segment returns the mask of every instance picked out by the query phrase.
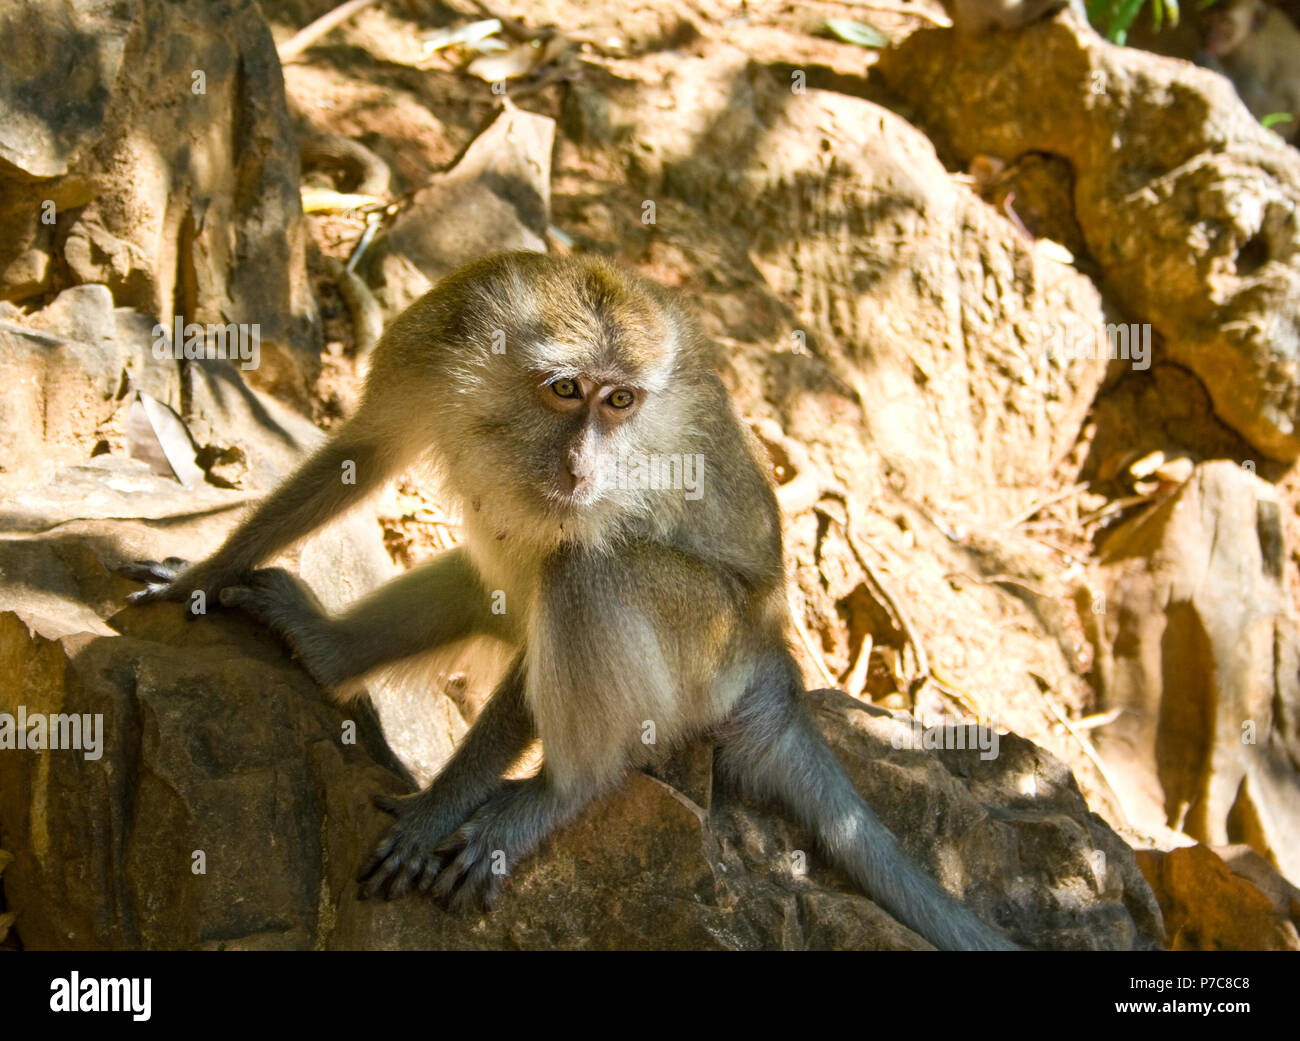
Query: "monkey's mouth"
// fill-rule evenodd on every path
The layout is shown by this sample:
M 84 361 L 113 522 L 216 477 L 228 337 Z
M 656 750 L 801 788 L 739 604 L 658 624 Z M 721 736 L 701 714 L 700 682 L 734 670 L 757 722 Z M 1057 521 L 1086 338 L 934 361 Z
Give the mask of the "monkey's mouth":
M 544 497 L 547 505 L 557 513 L 567 516 L 590 509 L 598 504 L 604 496 L 599 488 L 582 486 L 569 491 L 552 486 L 545 493 Z

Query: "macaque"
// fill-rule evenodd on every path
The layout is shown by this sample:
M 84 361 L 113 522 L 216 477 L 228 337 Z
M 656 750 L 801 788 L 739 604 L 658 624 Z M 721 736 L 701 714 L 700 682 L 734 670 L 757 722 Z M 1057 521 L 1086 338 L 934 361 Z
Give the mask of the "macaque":
M 680 743 L 705 736 L 715 742 L 722 779 L 785 806 L 817 839 L 831 860 L 889 912 L 938 946 L 953 949 L 1012 949 L 1006 936 L 982 922 L 914 864 L 853 786 L 804 704 L 801 673 L 788 645 L 791 622 L 778 505 L 758 443 L 734 410 L 699 329 L 667 291 L 599 259 L 517 252 L 481 260 L 448 277 L 395 320 L 376 345 L 359 412 L 202 562 L 140 562 L 129 573 L 147 584 L 133 601 L 190 600 L 195 591 L 245 612 L 277 635 L 322 686 L 337 690 L 373 668 L 477 635 L 496 636 L 516 648 L 502 681 L 442 772 L 423 793 L 382 801 L 397 820 L 359 873 L 363 895 L 399 897 L 416 889 L 460 908 L 494 904 L 509 871 L 635 769 L 656 765 Z M 331 618 L 298 578 L 260 565 L 419 459 L 430 459 L 464 515 L 464 544 L 400 577 Z M 544 753 L 540 771 L 524 780 L 502 778 L 538 737 Z M 658 468 L 659 481 L 629 479 L 633 466 Z M 355 483 L 340 479 L 347 465 L 355 465 Z

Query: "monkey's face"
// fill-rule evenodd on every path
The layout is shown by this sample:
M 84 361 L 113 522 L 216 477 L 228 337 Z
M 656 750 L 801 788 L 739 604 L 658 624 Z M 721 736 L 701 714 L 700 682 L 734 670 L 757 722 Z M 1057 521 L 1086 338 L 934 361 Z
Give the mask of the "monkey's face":
M 628 426 L 637 414 L 647 395 L 647 390 L 615 375 L 560 374 L 542 379 L 537 389 L 543 407 L 555 415 L 549 424 L 555 431 L 552 473 L 547 481 L 546 498 L 562 511 L 589 507 L 618 487 L 617 473 L 620 450 L 624 453 L 632 440 Z
M 549 538 L 601 539 L 618 529 L 624 519 L 669 516 L 673 505 L 647 493 L 662 486 L 642 480 L 648 468 L 675 458 L 680 478 L 687 442 L 693 446 L 698 419 L 698 342 L 685 320 L 664 292 L 597 259 L 568 264 L 537 255 L 510 255 L 499 261 L 496 274 L 465 289 L 457 339 L 467 346 L 449 371 L 450 383 L 439 390 L 433 422 L 446 433 L 440 440 L 452 489 L 499 528 Z

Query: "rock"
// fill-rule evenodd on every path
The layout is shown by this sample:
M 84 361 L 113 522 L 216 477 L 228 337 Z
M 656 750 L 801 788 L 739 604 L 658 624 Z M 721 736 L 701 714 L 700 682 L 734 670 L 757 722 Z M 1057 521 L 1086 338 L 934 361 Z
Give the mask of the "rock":
M 140 389 L 163 401 L 178 401 L 180 382 L 174 363 L 159 363 L 152 355 L 150 336 L 133 312 L 116 311 L 106 286 L 86 285 L 65 290 L 47 308 L 25 317 L 0 320 L 0 365 L 10 389 L 0 400 L 0 488 L 26 487 L 47 479 L 53 468 L 89 458 L 93 448 L 129 404 L 128 388 Z
M 381 268 L 387 275 L 389 257 L 400 257 L 433 283 L 468 262 L 496 252 L 517 249 L 545 252 L 550 209 L 550 161 L 554 132 L 553 120 L 517 109 L 507 101 L 449 170 L 435 176 L 427 187 L 421 189 L 367 257 L 371 279 Z M 399 291 L 393 299 L 384 301 L 391 307 L 401 307 L 410 295 Z
M 1191 480 L 1163 502 L 1120 527 L 1105 545 L 1091 610 L 1099 710 L 1122 709 L 1119 719 L 1097 732 L 1096 747 L 1121 786 L 1126 813 L 1134 825 L 1156 834 L 1170 826 L 1210 846 L 1247 843 L 1291 878 L 1300 878 L 1300 807 L 1294 795 L 1300 780 L 1300 647 L 1288 596 L 1281 582 L 1285 552 L 1277 503 L 1270 487 L 1243 468 L 1221 461 L 1198 465 Z
M 0 177 L 37 180 L 65 176 L 87 148 L 99 139 L 125 52 L 130 24 L 104 5 L 68 0 L 14 0 L 0 16 L 0 32 L 6 40 L 25 43 L 10 48 L 0 72 Z
M 943 31 L 920 31 L 883 55 L 872 71 L 872 81 L 898 99 L 943 151 L 966 160 L 980 154 L 1011 161 L 1029 152 L 1061 156 L 1073 167 L 1075 216 L 1108 293 L 1130 317 L 1154 328 L 1158 358 L 1186 367 L 1205 383 L 1217 414 L 1263 454 L 1288 462 L 1300 455 L 1300 372 L 1293 361 L 1300 350 L 1300 330 L 1293 317 L 1300 308 L 1300 156 L 1252 117 L 1225 78 L 1182 61 L 1110 44 L 1088 28 L 1066 17 L 974 41 Z
M 48 291 L 56 267 L 75 283 L 103 283 L 116 303 L 153 316 L 170 330 L 178 306 L 186 323 L 259 326 L 262 360 L 248 378 L 258 386 L 305 400 L 308 376 L 315 371 L 319 324 L 305 269 L 305 230 L 298 194 L 298 153 L 285 103 L 280 67 L 268 28 L 254 0 L 199 0 L 181 7 L 135 0 L 109 5 L 86 0 L 20 1 L 0 16 L 0 32 L 25 43 L 0 72 L 0 297 L 25 301 Z
M 1168 933 L 1168 946 L 1172 950 L 1300 950 L 1300 892 L 1275 873 L 1263 885 L 1271 885 L 1277 895 L 1270 894 L 1249 876 L 1236 871 L 1217 852 L 1200 844 L 1170 851 L 1144 850 L 1137 852 L 1138 863 L 1157 895 Z M 1249 870 L 1269 867 L 1256 856 Z M 1241 858 L 1240 847 L 1229 847 L 1232 855 Z M 1288 891 L 1283 903 L 1282 890 Z
M 233 948 L 690 948 L 925 947 L 819 859 L 806 835 L 778 815 L 714 784 L 708 748 L 688 747 L 663 772 L 683 789 L 637 774 L 518 869 L 496 913 L 453 917 L 422 901 L 359 902 L 353 872 L 388 825 L 369 797 L 406 787 L 376 732 L 355 712 L 333 708 L 276 642 L 243 617 L 218 613 L 191 625 L 177 605 L 121 606 L 130 584 L 111 573 L 115 564 L 143 553 L 202 555 L 216 542 L 242 495 L 216 488 L 192 494 L 151 474 L 142 463 L 106 457 L 79 469 L 7 514 L 40 513 L 58 526 L 48 534 L 11 531 L 0 543 L 0 669 L 24 681 L 4 687 L 0 712 L 102 714 L 102 758 L 66 749 L 0 755 L 0 828 L 16 859 L 5 875 L 6 903 L 26 948 L 218 947 Z M 1106 948 L 1155 945 L 1161 937 L 1159 912 L 1126 847 L 1085 805 L 1066 768 L 1030 743 L 1006 735 L 995 760 L 977 753 L 894 750 L 890 742 L 907 724 L 833 691 L 810 692 L 816 715 L 854 779 L 914 855 L 980 912 L 1032 946 Z M 329 529 L 305 546 L 297 565 L 330 607 L 353 599 L 383 577 L 376 533 L 364 523 L 352 532 Z M 465 722 L 436 694 L 420 723 L 392 729 L 418 734 L 421 756 L 444 760 Z M 133 502 L 149 520 L 125 519 Z M 1026 776 L 1037 779 L 1035 795 L 1024 795 Z M 349 744 L 349 718 L 362 732 Z
M 272 398 L 245 385 L 239 364 L 221 360 L 188 360 L 181 366 L 174 358 L 155 355 L 155 322 L 130 308 L 116 307 L 107 286 L 95 284 L 72 287 L 59 295 L 48 306 L 29 315 L 0 316 L 0 365 L 11 380 L 10 392 L 0 399 L 0 488 L 37 488 L 58 469 L 88 460 L 101 442 L 111 450 L 126 455 L 125 421 L 135 390 L 143 391 L 181 414 L 204 459 L 214 465 L 235 450 L 244 464 L 239 473 L 242 488 L 269 489 L 285 478 L 322 435 L 312 424 Z

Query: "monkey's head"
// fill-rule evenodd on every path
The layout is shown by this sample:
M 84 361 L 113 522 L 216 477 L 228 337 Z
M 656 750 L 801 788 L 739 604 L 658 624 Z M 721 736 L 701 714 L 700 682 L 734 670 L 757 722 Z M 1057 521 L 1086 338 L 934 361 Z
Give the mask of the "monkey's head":
M 704 399 L 697 334 L 662 289 L 597 259 L 565 260 L 520 252 L 493 258 L 458 279 L 462 307 L 457 322 L 471 348 L 452 369 L 449 404 L 455 426 L 449 482 L 466 502 L 491 510 L 503 526 L 531 525 L 561 529 L 570 537 L 604 537 L 620 520 L 672 511 L 680 504 L 682 489 L 647 489 L 639 474 L 658 460 L 690 451 Z
M 1203 48 L 1211 57 L 1221 58 L 1232 53 L 1248 38 L 1262 29 L 1269 11 L 1261 0 L 1223 0 L 1207 12 L 1204 18 L 1206 30 Z

